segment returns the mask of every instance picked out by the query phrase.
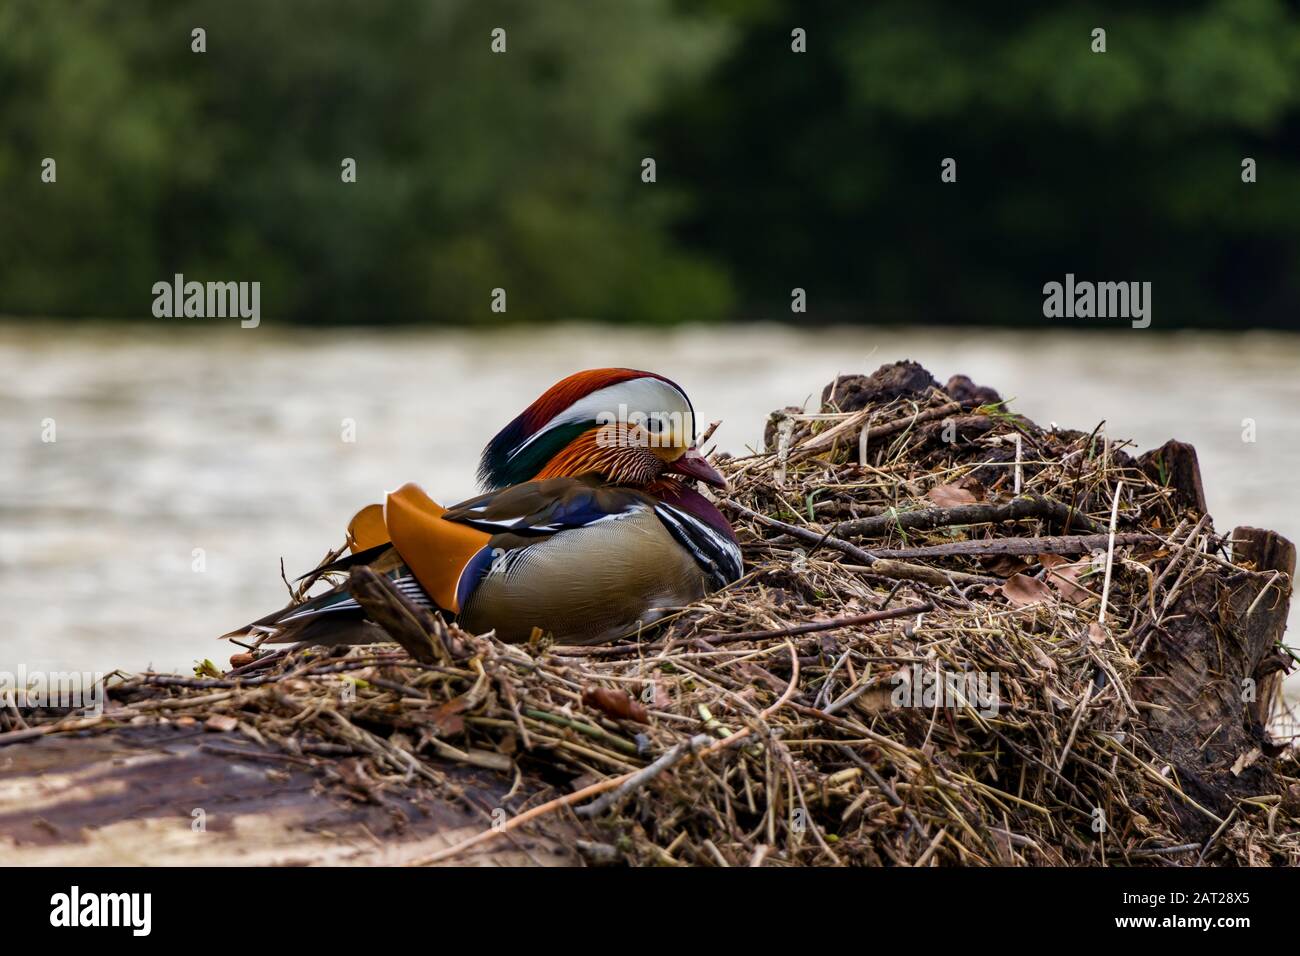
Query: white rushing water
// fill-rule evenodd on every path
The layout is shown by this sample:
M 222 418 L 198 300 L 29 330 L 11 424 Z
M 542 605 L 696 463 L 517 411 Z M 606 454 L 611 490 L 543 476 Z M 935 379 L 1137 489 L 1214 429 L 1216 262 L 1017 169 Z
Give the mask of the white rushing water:
M 554 381 L 577 369 L 617 364 L 652 369 L 678 381 L 693 399 L 700 425 L 721 418 L 716 446 L 737 453 L 759 446 L 768 410 L 816 399 L 830 378 L 906 357 L 920 361 L 942 382 L 959 371 L 997 389 L 1033 420 L 1089 429 L 1104 418 L 1111 438 L 1131 437 L 1141 452 L 1175 436 L 1198 448 L 1209 505 L 1219 530 L 1252 523 L 1300 540 L 1300 337 L 1264 334 L 1163 336 L 1130 330 L 1100 334 L 849 328 L 802 330 L 776 326 L 628 329 L 572 325 L 484 332 L 380 332 L 136 326 L 7 325 L 0 326 L 0 601 L 6 612 L 0 639 L 0 670 L 180 669 L 206 657 L 222 663 L 233 648 L 214 637 L 285 603 L 279 560 L 292 578 L 341 542 L 343 527 L 357 508 L 410 479 L 444 502 L 472 495 L 478 452 L 491 435 Z M 1257 441 L 1243 442 L 1243 419 L 1254 420 Z M 345 418 L 355 423 L 355 442 L 344 441 Z M 52 419 L 56 442 L 41 441 Z M 206 570 L 193 569 L 200 548 Z

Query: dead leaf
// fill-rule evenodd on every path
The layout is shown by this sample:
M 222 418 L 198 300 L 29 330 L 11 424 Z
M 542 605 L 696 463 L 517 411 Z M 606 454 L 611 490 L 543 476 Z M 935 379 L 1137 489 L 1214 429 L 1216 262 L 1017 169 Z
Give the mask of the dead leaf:
M 1031 642 L 1030 647 L 1038 663 L 1049 671 L 1054 673 L 1057 669 L 1057 663 L 1049 656 L 1035 643 Z
M 440 737 L 453 736 L 460 734 L 464 728 L 464 721 L 460 715 L 468 708 L 469 702 L 463 694 L 441 705 L 433 710 L 430 716 L 430 722 L 436 729 L 436 735 Z
M 1001 587 L 1001 592 L 1013 605 L 1024 606 L 1049 600 L 1052 596 L 1052 590 L 1040 581 L 1022 574 L 1014 574 Z
M 673 702 L 667 685 L 659 680 L 653 683 L 653 698 L 651 702 L 652 707 L 657 710 L 668 710 Z
M 986 496 L 986 490 L 983 484 L 977 479 L 969 475 L 957 482 L 957 486 L 966 490 L 972 493 L 977 501 L 983 501 Z
M 1031 566 L 1019 557 L 1010 555 L 982 556 L 979 560 L 984 570 L 998 577 L 1008 578 L 1016 574 L 1025 572 Z
M 1088 632 L 1090 641 L 1097 646 L 1101 646 L 1105 644 L 1109 637 L 1109 632 L 1104 624 L 1097 622 L 1093 622 L 1089 624 Z
M 1058 591 L 1063 599 L 1077 605 L 1082 604 L 1094 596 L 1088 590 L 1077 583 L 1080 576 L 1091 570 L 1091 560 L 1085 560 L 1081 562 L 1056 564 L 1051 566 L 1045 565 L 1046 569 L 1045 578 L 1047 583 Z
M 788 682 L 783 682 L 765 669 L 749 662 L 742 662 L 734 666 L 738 675 L 751 685 L 760 683 L 780 693 L 784 692 L 788 686 Z M 663 693 L 663 688 L 656 684 L 656 693 Z M 656 705 L 658 709 L 666 709 L 657 702 Z
M 895 687 L 888 685 L 871 686 L 854 701 L 853 706 L 860 711 L 868 715 L 875 716 L 894 708 L 893 700 L 895 691 Z
M 951 507 L 975 503 L 977 499 L 971 491 L 953 484 L 943 484 L 932 487 L 926 497 L 940 507 Z
M 627 719 L 642 723 L 649 723 L 649 716 L 646 707 L 639 702 L 634 700 L 624 691 L 598 687 L 585 690 L 582 697 L 582 702 L 603 712 L 614 719 Z

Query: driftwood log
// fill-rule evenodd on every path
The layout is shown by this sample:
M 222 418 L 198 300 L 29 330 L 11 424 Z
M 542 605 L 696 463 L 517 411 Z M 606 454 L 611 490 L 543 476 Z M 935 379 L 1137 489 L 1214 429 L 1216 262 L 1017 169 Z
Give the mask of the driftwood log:
M 1273 742 L 1264 726 L 1280 691 L 1287 659 L 1276 650 L 1285 630 L 1289 605 L 1289 584 L 1296 567 L 1296 546 L 1274 532 L 1239 526 L 1230 537 L 1234 558 L 1268 574 L 1244 575 L 1231 586 L 1208 574 L 1189 582 L 1170 605 L 1164 626 L 1151 626 L 1143 657 L 1149 672 L 1139 684 L 1155 746 L 1177 771 L 1184 787 L 1210 814 L 1180 804 L 1176 806 L 1190 835 L 1207 839 L 1231 813 L 1232 798 L 1278 791 L 1277 782 L 1257 759 L 1263 754 L 1276 755 L 1282 748 Z
M 230 733 L 211 732 L 201 723 L 191 727 L 171 725 L 121 728 L 88 735 L 52 735 L 0 748 L 0 844 L 7 865 L 399 865 L 422 859 L 486 829 L 491 814 L 482 811 L 499 804 L 511 781 L 504 775 L 449 764 L 446 772 L 463 796 L 458 801 L 415 784 L 400 789 L 373 787 L 340 755 L 326 781 L 309 769 L 307 761 Z M 564 866 L 578 862 L 573 836 L 557 825 L 551 839 L 523 833 L 453 861 L 461 865 Z

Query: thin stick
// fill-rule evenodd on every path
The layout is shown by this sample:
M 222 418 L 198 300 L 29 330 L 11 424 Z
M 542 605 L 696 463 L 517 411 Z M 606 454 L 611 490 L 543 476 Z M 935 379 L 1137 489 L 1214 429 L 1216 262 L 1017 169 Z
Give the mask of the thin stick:
M 1107 546 L 1110 540 L 1109 534 L 1087 535 L 1054 535 L 1035 537 L 1009 537 L 955 542 L 938 545 L 892 549 L 874 549 L 871 553 L 877 559 L 910 559 L 952 556 L 1019 555 L 1055 554 L 1060 555 L 1086 554 Z M 1132 545 L 1161 541 L 1158 537 L 1146 532 L 1115 534 L 1115 543 L 1119 545 Z
M 866 624 L 900 617 L 917 615 L 935 610 L 935 605 L 929 601 L 923 603 L 818 622 L 814 622 L 771 630 L 743 632 L 705 636 L 701 639 L 712 645 L 716 645 L 741 641 L 757 641 L 798 635 Z
M 1014 477 L 1014 496 L 1019 497 L 1021 493 L 1022 483 L 1022 436 L 1018 431 L 1015 435 L 1015 447 L 1016 453 Z
M 675 765 L 687 756 L 696 753 L 712 742 L 714 738 L 710 735 L 702 732 L 673 747 L 652 763 L 628 777 L 614 790 L 605 794 L 588 805 L 579 808 L 574 812 L 581 817 L 592 817 L 600 815 L 635 790 L 641 787 Z
M 1116 529 L 1119 500 L 1124 481 L 1118 480 L 1116 484 L 1113 498 L 1109 530 L 1109 538 L 1101 603 L 1098 619 L 1098 623 L 1104 625 L 1108 606 L 1108 601 L 1112 575 L 1112 569 L 1116 535 Z
M 1281 570 L 1274 570 L 1272 576 L 1264 586 L 1248 608 L 1246 613 L 1246 617 L 1250 617 L 1261 602 L 1264 596 L 1281 574 Z
M 791 458 L 796 460 L 831 446 L 839 439 L 850 434 L 875 414 L 875 408 L 868 407 L 823 432 L 811 437 L 798 446 Z M 901 431 L 915 424 L 928 421 L 961 411 L 960 402 L 950 402 L 940 406 L 918 411 L 913 415 L 900 418 L 868 429 L 868 440 Z
M 1064 521 L 1068 518 L 1088 533 L 1102 533 L 1104 528 L 1081 513 L 1071 513 L 1065 504 L 1046 497 L 1022 498 L 1003 504 L 982 503 L 943 508 L 925 508 L 897 513 L 888 513 L 840 523 L 832 529 L 832 533 L 847 537 L 876 537 L 898 530 L 928 530 L 943 527 L 1004 522 L 1038 518 Z
M 777 424 L 778 445 L 777 450 L 777 463 L 773 472 L 773 480 L 776 488 L 783 488 L 785 484 L 790 446 L 794 423 L 789 417 L 782 417 Z
M 695 444 L 697 448 L 702 449 L 720 425 L 722 420 L 714 420 L 707 428 Z
M 724 501 L 725 506 L 765 525 L 818 547 L 827 545 L 836 549 L 863 564 L 870 564 L 876 559 L 873 554 L 851 543 L 833 536 L 832 532 L 818 533 L 809 529 L 790 524 L 760 513 L 732 501 Z
M 1062 770 L 1075 740 L 1082 721 L 1083 716 L 1091 699 L 1095 684 L 1090 681 L 1074 717 L 1068 738 L 1058 759 L 1056 770 Z
M 484 831 L 456 844 L 410 862 L 408 865 L 417 866 L 429 865 L 453 857 L 474 846 L 486 843 L 532 820 L 614 788 L 641 771 L 634 771 L 590 785 L 572 793 L 549 801 L 510 819 L 501 825 Z

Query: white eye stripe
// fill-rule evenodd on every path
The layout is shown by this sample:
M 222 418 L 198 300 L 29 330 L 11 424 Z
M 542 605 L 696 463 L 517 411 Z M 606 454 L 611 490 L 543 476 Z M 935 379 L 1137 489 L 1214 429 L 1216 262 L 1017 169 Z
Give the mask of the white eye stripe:
M 629 414 L 638 413 L 654 416 L 667 415 L 670 422 L 675 415 L 693 431 L 693 413 L 689 400 L 682 391 L 669 383 L 657 378 L 643 377 L 623 382 L 597 390 L 574 403 L 550 420 L 540 429 L 509 452 L 509 458 L 515 457 L 533 442 L 556 427 L 577 422 L 600 421 L 603 416 L 618 416 L 621 407 Z

